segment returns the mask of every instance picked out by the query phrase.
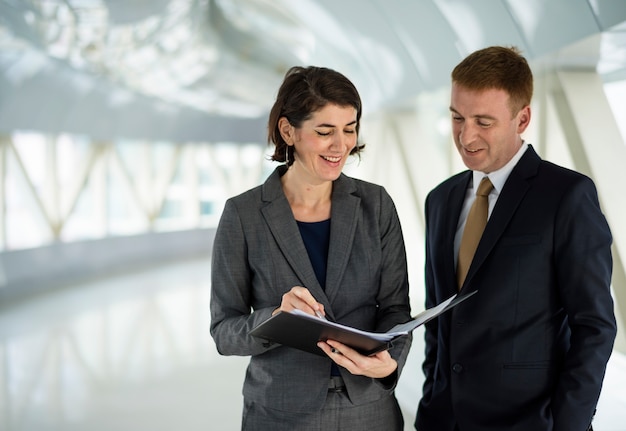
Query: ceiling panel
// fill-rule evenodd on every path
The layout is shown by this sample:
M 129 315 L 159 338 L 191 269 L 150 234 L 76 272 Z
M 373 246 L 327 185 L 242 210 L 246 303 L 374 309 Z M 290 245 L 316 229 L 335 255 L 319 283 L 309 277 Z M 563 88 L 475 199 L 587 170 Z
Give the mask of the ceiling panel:
M 271 0 L 110 0 L 34 1 L 0 0 L 0 130 L 29 126 L 43 130 L 91 133 L 101 138 L 118 135 L 177 140 L 229 138 L 234 141 L 246 141 L 264 135 L 265 118 L 284 73 L 293 64 L 334 67 L 354 81 L 363 97 L 365 111 L 407 107 L 420 92 L 448 85 L 451 69 L 468 53 L 488 45 L 516 45 L 533 61 L 549 58 L 549 63 L 578 67 L 595 67 L 614 77 L 624 76 L 626 68 L 626 0 Z M 599 37 L 588 43 L 584 42 L 595 34 Z M 612 29 L 600 37 L 601 30 Z
M 622 0 L 589 0 L 589 4 L 597 18 L 599 25 L 602 30 L 608 30 L 617 25 L 624 22 L 626 14 L 626 1 Z
M 387 41 L 391 47 L 396 46 L 398 51 L 406 51 L 405 64 L 405 72 L 402 76 L 401 88 L 400 93 L 395 95 L 394 100 L 400 101 L 409 94 L 413 95 L 425 90 L 435 88 L 448 82 L 450 66 L 456 63 L 461 56 L 458 44 L 458 38 L 450 24 L 436 3 L 431 1 L 413 2 L 408 2 L 401 0 L 376 0 L 378 8 L 380 25 L 385 25 L 389 27 L 394 37 Z
M 568 45 L 600 31 L 596 18 L 587 0 L 552 0 L 548 1 L 542 0 L 506 0 L 527 44 L 532 57 L 539 57 Z
M 500 1 L 495 2 L 491 0 L 476 0 L 469 2 L 458 0 L 434 0 L 452 26 L 457 39 L 461 58 L 478 49 L 491 45 L 512 45 L 518 47 L 527 53 L 528 48 L 525 40 L 508 7 L 507 3 Z

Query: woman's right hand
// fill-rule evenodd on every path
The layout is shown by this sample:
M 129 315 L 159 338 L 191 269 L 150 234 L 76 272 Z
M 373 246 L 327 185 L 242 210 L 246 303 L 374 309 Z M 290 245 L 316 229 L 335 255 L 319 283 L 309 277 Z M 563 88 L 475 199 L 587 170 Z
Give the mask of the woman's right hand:
M 289 312 L 295 309 L 300 310 L 311 315 L 318 316 L 318 313 L 325 317 L 324 305 L 316 301 L 307 288 L 300 286 L 293 286 L 288 292 L 283 295 L 280 307 L 274 310 L 272 314 L 275 314 L 280 311 L 284 311 Z

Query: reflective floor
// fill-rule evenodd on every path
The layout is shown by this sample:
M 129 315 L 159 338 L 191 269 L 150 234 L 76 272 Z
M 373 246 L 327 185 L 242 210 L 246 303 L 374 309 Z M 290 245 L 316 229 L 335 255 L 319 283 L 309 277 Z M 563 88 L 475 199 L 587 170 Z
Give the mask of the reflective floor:
M 0 431 L 133 431 L 142 430 L 159 431 L 239 430 L 242 400 L 240 394 L 247 358 L 217 356 L 209 331 L 209 257 L 73 286 L 17 304 L 0 306 Z M 594 426 L 596 431 L 626 431 L 626 357 L 615 354 L 611 359 Z M 410 431 L 422 381 L 421 370 L 422 334 L 418 332 L 411 355 L 397 392 L 405 415 L 406 429 Z

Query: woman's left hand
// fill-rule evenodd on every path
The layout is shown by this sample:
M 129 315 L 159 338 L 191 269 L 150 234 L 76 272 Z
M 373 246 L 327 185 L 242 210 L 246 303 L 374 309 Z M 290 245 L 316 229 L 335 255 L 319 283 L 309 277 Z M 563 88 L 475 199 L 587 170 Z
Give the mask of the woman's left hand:
M 387 350 L 379 352 L 371 356 L 366 356 L 359 353 L 346 345 L 334 340 L 327 340 L 326 342 L 320 341 L 318 345 L 336 364 L 345 368 L 352 374 L 357 375 L 361 375 L 373 378 L 384 378 L 390 375 L 396 370 L 398 365 L 395 359 L 392 358 Z

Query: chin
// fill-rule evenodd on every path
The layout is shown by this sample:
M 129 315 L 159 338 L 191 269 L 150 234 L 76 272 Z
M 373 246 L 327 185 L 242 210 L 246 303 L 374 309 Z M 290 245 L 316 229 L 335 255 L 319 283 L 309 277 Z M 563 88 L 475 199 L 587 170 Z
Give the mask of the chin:
M 480 170 L 479 165 L 473 161 L 472 160 L 468 160 L 464 158 L 463 161 L 464 164 L 468 169 L 473 170 Z

